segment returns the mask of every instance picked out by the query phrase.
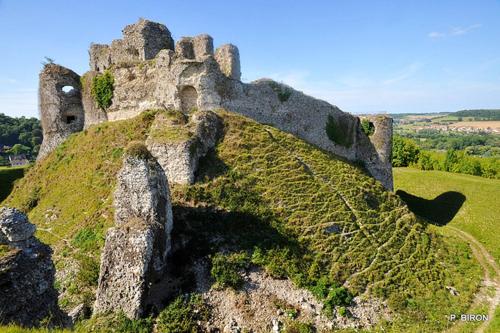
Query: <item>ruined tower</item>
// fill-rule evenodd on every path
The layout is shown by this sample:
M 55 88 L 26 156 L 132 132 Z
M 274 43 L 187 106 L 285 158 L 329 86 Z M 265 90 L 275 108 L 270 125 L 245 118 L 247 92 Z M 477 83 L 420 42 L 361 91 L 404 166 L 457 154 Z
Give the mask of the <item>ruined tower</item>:
M 80 76 L 71 70 L 62 66 L 54 64 L 46 64 L 39 76 L 39 109 L 44 138 L 37 159 L 40 160 L 53 150 L 71 134 L 82 130 L 84 123 L 84 113 L 81 98 L 81 93 Z

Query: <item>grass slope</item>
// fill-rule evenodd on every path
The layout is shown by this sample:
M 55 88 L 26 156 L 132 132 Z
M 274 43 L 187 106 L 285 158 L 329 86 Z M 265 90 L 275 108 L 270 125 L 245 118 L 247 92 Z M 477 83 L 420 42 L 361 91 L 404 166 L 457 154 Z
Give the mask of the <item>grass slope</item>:
M 429 200 L 431 200 L 444 193 L 452 191 L 461 193 L 465 198 L 463 205 L 459 211 L 449 223 L 454 226 L 469 233 L 483 244 L 500 264 L 500 234 L 498 231 L 500 227 L 500 180 L 490 179 L 467 175 L 436 171 L 423 171 L 410 168 L 394 168 L 394 181 L 396 189 L 400 189 L 419 197 Z
M 357 167 L 320 150 L 288 134 L 237 115 L 220 111 L 225 124 L 225 135 L 215 151 L 202 161 L 198 184 L 191 186 L 175 186 L 172 191 L 176 234 L 189 235 L 194 241 L 184 255 L 188 261 L 200 256 L 213 255 L 221 251 L 243 253 L 276 277 L 289 277 L 298 285 L 312 290 L 343 285 L 355 294 L 371 294 L 388 299 L 391 306 L 402 314 L 392 327 L 392 331 L 413 330 L 435 331 L 449 326 L 445 314 L 464 311 L 477 287 L 480 271 L 472 259 L 468 247 L 452 238 L 440 237 L 423 222 L 418 221 L 397 196 L 384 190 L 382 186 Z M 112 196 L 116 174 L 120 167 L 123 148 L 132 140 L 144 140 L 151 124 L 152 113 L 146 113 L 133 119 L 99 125 L 74 135 L 34 168 L 20 181 L 4 204 L 23 209 L 38 227 L 37 236 L 53 247 L 58 272 L 58 286 L 63 293 L 63 307 L 69 308 L 83 300 L 91 304 L 98 272 L 99 255 L 106 229 L 113 223 Z M 450 284 L 460 292 L 460 296 L 453 296 L 444 288 Z

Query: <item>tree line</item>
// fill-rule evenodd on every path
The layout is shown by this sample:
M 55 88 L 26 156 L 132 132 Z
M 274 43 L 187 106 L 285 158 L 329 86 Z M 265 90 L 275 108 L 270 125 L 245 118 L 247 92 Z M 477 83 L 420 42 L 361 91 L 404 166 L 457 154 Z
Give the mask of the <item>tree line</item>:
M 479 157 L 468 154 L 466 150 L 459 150 L 451 148 L 443 152 L 430 151 L 424 150 L 418 146 L 414 140 L 396 135 L 393 139 L 393 149 L 392 162 L 394 167 L 412 167 L 424 170 L 435 170 L 459 173 L 474 175 L 489 178 L 500 179 L 500 158 L 496 157 Z
M 1 151 L 0 156 L 0 165 L 9 165 L 8 156 L 11 155 L 25 154 L 30 160 L 34 160 L 38 154 L 39 149 L 43 139 L 40 121 L 36 118 L 17 117 L 17 118 L 8 116 L 0 112 L 0 147 Z

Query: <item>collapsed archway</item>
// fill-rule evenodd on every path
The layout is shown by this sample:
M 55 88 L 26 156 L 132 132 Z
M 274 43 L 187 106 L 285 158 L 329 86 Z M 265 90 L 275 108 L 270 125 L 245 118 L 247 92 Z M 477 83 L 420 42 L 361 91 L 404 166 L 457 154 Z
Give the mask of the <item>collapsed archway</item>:
M 197 109 L 198 105 L 197 104 L 198 94 L 196 90 L 193 86 L 187 86 L 183 87 L 180 93 L 181 105 L 181 111 L 184 113 L 189 113 L 196 109 Z

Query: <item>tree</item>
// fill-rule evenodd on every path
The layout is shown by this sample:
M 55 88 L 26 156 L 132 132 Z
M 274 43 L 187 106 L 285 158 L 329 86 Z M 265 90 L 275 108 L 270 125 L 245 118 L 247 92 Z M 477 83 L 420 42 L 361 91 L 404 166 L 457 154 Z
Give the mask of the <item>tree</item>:
M 392 162 L 393 166 L 398 167 L 406 167 L 412 164 L 416 164 L 418 161 L 420 151 L 418 147 L 413 140 L 405 138 L 398 136 L 394 136 L 393 141 L 393 151 Z
M 9 153 L 17 155 L 20 154 L 29 154 L 31 150 L 30 147 L 25 146 L 21 144 L 16 144 L 7 152 Z

